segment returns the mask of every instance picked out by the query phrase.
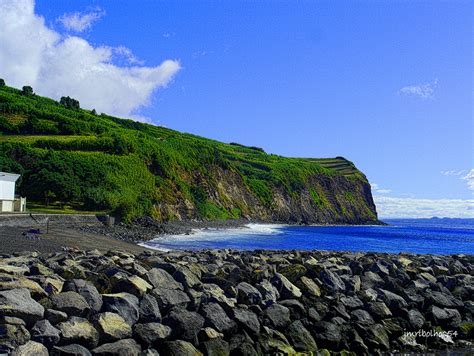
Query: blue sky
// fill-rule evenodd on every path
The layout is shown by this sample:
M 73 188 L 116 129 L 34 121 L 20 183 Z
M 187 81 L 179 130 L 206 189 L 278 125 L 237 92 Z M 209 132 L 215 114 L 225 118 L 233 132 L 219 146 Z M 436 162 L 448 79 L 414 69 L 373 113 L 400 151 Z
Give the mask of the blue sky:
M 37 76 L 33 82 L 38 92 L 54 96 L 73 94 L 79 101 L 118 115 L 149 121 L 175 129 L 229 142 L 233 141 L 262 147 L 268 152 L 291 156 L 322 157 L 345 156 L 356 164 L 374 185 L 374 193 L 381 216 L 449 216 L 474 217 L 474 175 L 472 57 L 472 3 L 468 1 L 428 1 L 275 2 L 91 1 L 0 0 L 1 6 L 9 6 L 11 17 L 28 18 L 26 22 L 41 29 L 38 36 L 50 37 L 38 51 L 40 58 L 32 66 Z M 17 84 L 26 80 L 12 70 L 2 74 L 8 82 Z M 15 41 L 8 52 L 19 51 L 22 41 Z M 86 81 L 88 70 L 97 66 L 100 70 Z M 63 65 L 68 68 L 61 77 L 55 71 Z

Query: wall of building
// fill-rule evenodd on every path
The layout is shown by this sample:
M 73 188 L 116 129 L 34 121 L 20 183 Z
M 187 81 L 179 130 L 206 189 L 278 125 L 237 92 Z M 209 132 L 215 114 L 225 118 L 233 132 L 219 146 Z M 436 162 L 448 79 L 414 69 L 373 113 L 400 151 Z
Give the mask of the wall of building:
M 2 177 L 0 177 L 0 200 L 7 200 L 12 201 L 14 200 L 15 190 L 15 181 L 10 181 L 2 180 Z

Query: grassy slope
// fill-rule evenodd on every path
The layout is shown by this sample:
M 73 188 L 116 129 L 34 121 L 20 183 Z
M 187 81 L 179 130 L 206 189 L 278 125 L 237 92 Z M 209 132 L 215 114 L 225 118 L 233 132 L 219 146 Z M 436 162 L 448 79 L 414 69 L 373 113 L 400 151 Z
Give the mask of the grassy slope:
M 270 209 L 273 203 L 273 196 L 276 189 L 293 196 L 298 195 L 308 183 L 308 179 L 315 175 L 342 176 L 351 181 L 367 183 L 365 176 L 349 161 L 343 158 L 318 159 L 310 158 L 289 158 L 268 154 L 257 148 L 224 143 L 160 127 L 112 117 L 104 114 L 94 115 L 88 110 L 72 110 L 64 107 L 54 100 L 38 96 L 22 96 L 19 90 L 5 86 L 0 88 L 0 169 L 22 173 L 19 190 L 35 203 L 38 209 L 48 201 L 67 202 L 68 210 L 101 211 L 113 211 L 128 219 L 138 215 L 147 214 L 163 219 L 184 218 L 172 210 L 157 207 L 182 203 L 194 211 L 187 218 L 193 217 L 209 219 L 237 218 L 243 215 L 252 215 L 252 208 L 242 203 L 228 202 L 226 197 L 212 197 L 219 183 L 218 172 L 222 171 L 237 174 L 250 194 L 257 198 L 261 205 Z M 325 198 L 312 194 L 317 206 Z

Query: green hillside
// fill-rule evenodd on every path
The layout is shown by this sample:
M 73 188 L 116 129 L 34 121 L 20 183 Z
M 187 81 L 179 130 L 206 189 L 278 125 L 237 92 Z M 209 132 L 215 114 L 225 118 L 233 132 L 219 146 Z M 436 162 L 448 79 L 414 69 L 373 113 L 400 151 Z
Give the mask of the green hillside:
M 112 212 L 126 220 L 142 215 L 149 215 L 161 220 L 178 219 L 221 219 L 247 217 L 268 220 L 369 222 L 377 219 L 367 179 L 351 162 L 341 157 L 326 159 L 302 158 L 288 158 L 266 153 L 260 148 L 219 142 L 165 128 L 118 118 L 81 109 L 69 100 L 57 101 L 6 86 L 0 86 L 0 170 L 23 174 L 18 189 L 37 208 L 56 208 L 74 211 Z

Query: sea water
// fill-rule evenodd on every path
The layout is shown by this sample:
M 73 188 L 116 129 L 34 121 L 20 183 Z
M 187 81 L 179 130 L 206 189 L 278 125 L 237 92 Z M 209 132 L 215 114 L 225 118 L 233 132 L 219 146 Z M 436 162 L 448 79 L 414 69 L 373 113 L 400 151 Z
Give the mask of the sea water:
M 295 226 L 267 224 L 249 224 L 244 227 L 236 229 L 209 229 L 195 230 L 191 235 L 165 235 L 144 243 L 144 246 L 160 249 L 184 249 L 188 250 L 205 249 L 224 249 L 253 250 L 257 249 L 278 250 L 321 250 L 344 251 L 366 251 L 395 253 L 406 252 L 410 253 L 449 254 L 474 254 L 474 219 L 403 219 L 383 220 L 389 225 L 385 226 Z

